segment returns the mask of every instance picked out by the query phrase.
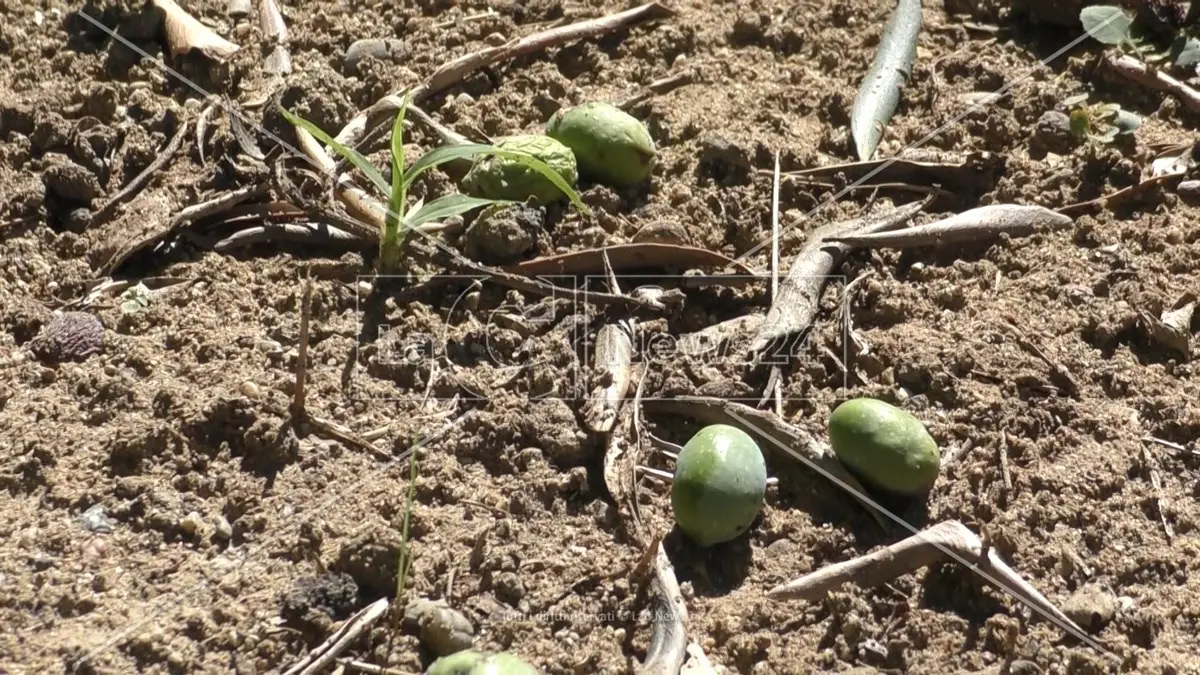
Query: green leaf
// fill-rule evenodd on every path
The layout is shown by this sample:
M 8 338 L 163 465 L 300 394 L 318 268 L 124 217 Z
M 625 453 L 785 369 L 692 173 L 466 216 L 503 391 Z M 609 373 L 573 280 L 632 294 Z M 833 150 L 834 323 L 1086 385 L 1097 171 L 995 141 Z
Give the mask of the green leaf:
M 1104 44 L 1113 45 L 1118 45 L 1130 39 L 1130 33 L 1133 20 L 1125 11 L 1118 7 L 1097 5 L 1084 8 L 1080 14 L 1080 19 L 1084 29 L 1092 38 Z
M 514 203 L 509 201 L 479 198 L 456 193 L 445 195 L 425 204 L 409 216 L 405 223 L 407 228 L 414 228 L 426 223 L 447 218 L 467 212 L 476 208 L 498 204 L 509 204 Z
M 874 153 L 886 127 L 894 114 L 900 99 L 901 89 L 909 77 L 915 61 L 917 42 L 921 26 L 922 12 L 920 0 L 899 0 L 885 27 L 873 61 L 857 92 L 852 108 L 850 126 L 856 153 L 860 161 L 868 161 Z
M 404 163 L 403 130 L 405 114 L 409 100 L 407 93 L 394 120 L 391 141 L 391 155 L 392 178 L 384 229 L 381 237 L 380 260 L 381 271 L 388 273 L 399 263 L 400 245 L 407 231 L 401 231 L 401 225 L 404 221 L 407 196 L 407 185 L 404 174 Z
M 378 189 L 381 194 L 389 194 L 389 187 L 381 172 L 362 155 L 355 150 L 338 142 L 315 125 L 281 107 L 280 111 L 286 119 L 294 125 L 303 128 L 323 143 L 331 147 L 340 155 L 365 174 Z
M 552 183 L 568 197 L 576 208 L 585 214 L 588 210 L 573 187 L 557 172 L 544 162 L 527 153 L 505 150 L 492 145 L 483 144 L 443 145 L 421 156 L 409 169 L 404 179 L 408 185 L 422 173 L 441 164 L 461 159 L 484 156 L 497 156 L 517 161 L 536 171 Z

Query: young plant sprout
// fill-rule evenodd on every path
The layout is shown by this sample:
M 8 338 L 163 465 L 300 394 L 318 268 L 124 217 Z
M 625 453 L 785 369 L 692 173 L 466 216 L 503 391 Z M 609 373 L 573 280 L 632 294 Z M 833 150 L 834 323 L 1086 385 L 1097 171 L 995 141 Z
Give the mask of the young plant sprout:
M 1073 136 L 1079 141 L 1092 140 L 1103 143 L 1111 142 L 1121 135 L 1132 134 L 1141 124 L 1142 118 L 1136 114 L 1122 109 L 1118 104 L 1110 103 L 1085 105 L 1088 98 L 1087 93 L 1067 98 L 1062 104 L 1069 109 L 1070 128 Z
M 543 161 L 525 151 L 486 144 L 466 143 L 440 146 L 422 155 L 406 168 L 403 138 L 405 115 L 410 99 L 407 94 L 394 121 L 391 142 L 391 184 L 372 163 L 357 151 L 340 143 L 312 123 L 285 109 L 281 109 L 282 114 L 291 123 L 306 130 L 323 143 L 329 146 L 363 173 L 382 194 L 388 196 L 388 208 L 381 234 L 379 266 L 381 273 L 389 273 L 399 265 L 401 245 L 409 230 L 427 223 L 465 213 L 480 207 L 501 203 L 512 203 L 513 199 L 484 198 L 460 194 L 450 194 L 410 207 L 407 196 L 415 180 L 428 170 L 449 162 L 486 156 L 500 157 L 519 164 L 538 174 L 564 194 L 578 207 L 583 208 L 579 196 L 567 179 Z
M 859 398 L 846 401 L 833 410 L 828 422 L 830 444 L 838 459 L 861 478 L 865 484 L 893 494 L 911 496 L 927 493 L 936 480 L 940 467 L 940 457 L 937 445 L 920 420 L 908 412 L 877 399 Z
M 764 458 L 755 440 L 743 430 L 725 424 L 713 424 L 702 429 L 688 441 L 676 459 L 676 468 L 671 487 L 671 499 L 676 523 L 685 534 L 704 548 L 734 539 L 746 531 L 758 516 L 762 508 L 768 480 Z

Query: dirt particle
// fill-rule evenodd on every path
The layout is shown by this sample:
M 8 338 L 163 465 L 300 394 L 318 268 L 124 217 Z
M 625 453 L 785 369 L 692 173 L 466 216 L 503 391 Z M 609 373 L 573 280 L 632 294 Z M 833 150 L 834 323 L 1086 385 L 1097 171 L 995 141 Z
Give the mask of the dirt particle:
M 1047 153 L 1068 154 L 1076 143 L 1070 127 L 1070 118 L 1065 114 L 1059 111 L 1050 110 L 1043 113 L 1036 123 L 1031 133 L 1030 144 L 1031 153 L 1044 156 Z
M 282 600 L 281 615 L 291 623 L 309 624 L 320 622 L 317 618 L 312 616 L 312 612 L 320 612 L 333 619 L 343 619 L 358 607 L 358 588 L 355 582 L 349 575 L 341 573 L 329 573 L 320 575 L 298 578 Z
M 465 234 L 465 250 L 468 255 L 487 264 L 507 264 L 519 260 L 535 248 L 544 225 L 544 213 L 542 209 L 523 205 L 486 209 L 475 221 Z
M 65 156 L 55 154 L 48 156 L 48 164 L 42 175 L 42 179 L 49 195 L 75 205 L 89 205 L 102 191 L 96 176 L 85 168 L 75 163 Z
M 1080 589 L 1067 599 L 1061 606 L 1062 611 L 1078 625 L 1093 633 L 1098 632 L 1113 619 L 1117 612 L 1119 606 L 1119 602 L 1116 597 L 1094 584 L 1090 584 Z
M 375 597 L 386 596 L 395 593 L 399 556 L 402 549 L 401 536 L 391 528 L 380 525 L 373 525 L 369 530 L 343 545 L 332 569 L 347 574 L 352 577 L 361 589 Z

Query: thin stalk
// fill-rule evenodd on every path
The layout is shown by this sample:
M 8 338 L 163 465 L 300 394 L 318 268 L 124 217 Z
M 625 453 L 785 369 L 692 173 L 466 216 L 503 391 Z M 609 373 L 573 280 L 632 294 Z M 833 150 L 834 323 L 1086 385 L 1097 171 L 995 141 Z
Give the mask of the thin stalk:
M 400 260 L 400 248 L 403 238 L 401 225 L 404 223 L 407 191 L 407 182 L 404 175 L 405 160 L 403 138 L 404 119 L 410 96 L 406 95 L 394 121 L 391 141 L 392 169 L 390 197 L 380 244 L 380 257 L 379 266 L 381 274 L 388 274 L 395 270 Z
M 396 595 L 397 601 L 396 606 L 404 607 L 399 601 L 402 597 L 407 581 L 412 561 L 409 543 L 410 522 L 415 494 L 415 488 L 417 473 L 416 448 L 414 447 L 410 456 L 410 477 L 403 522 L 401 549 L 398 567 L 398 571 Z

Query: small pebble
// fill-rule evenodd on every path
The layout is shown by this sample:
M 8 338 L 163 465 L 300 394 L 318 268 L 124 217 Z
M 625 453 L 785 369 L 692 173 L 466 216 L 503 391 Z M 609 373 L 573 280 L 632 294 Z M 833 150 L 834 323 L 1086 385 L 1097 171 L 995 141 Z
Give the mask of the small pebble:
M 1200 180 L 1181 181 L 1176 190 L 1178 195 L 1185 200 L 1193 203 L 1200 202 Z
M 372 58 L 386 61 L 391 59 L 393 53 L 400 50 L 403 43 L 397 39 L 361 39 L 351 44 L 347 49 L 343 58 L 344 69 L 351 72 L 355 71 L 363 61 Z
M 233 529 L 231 525 L 225 517 L 219 515 L 213 518 L 214 531 L 213 536 L 222 540 L 230 540 L 233 535 Z
M 254 382 L 249 380 L 243 382 L 240 387 L 241 394 L 246 397 L 252 399 L 259 399 L 262 394 L 260 387 Z
M 197 512 L 193 511 L 183 518 L 179 524 L 179 528 L 188 535 L 193 535 L 202 527 L 202 520 Z
M 97 533 L 111 533 L 113 530 L 112 522 L 106 514 L 102 504 L 95 504 L 84 512 L 81 517 L 81 521 L 82 525 L 87 531 Z

